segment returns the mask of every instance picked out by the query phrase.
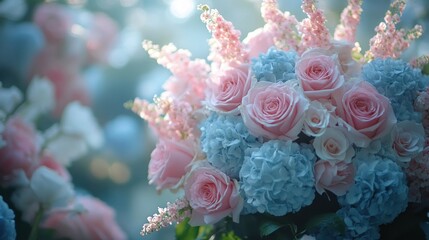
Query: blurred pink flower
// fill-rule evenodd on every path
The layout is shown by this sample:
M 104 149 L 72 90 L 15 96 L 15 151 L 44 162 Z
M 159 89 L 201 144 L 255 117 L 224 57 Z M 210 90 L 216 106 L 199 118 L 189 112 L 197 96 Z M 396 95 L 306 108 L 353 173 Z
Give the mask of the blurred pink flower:
M 315 163 L 314 168 L 314 172 L 316 184 L 316 189 L 319 194 L 321 194 L 328 190 L 334 193 L 335 195 L 340 196 L 344 195 L 348 190 L 354 184 L 355 170 L 353 163 L 347 163 L 344 161 L 334 163 L 331 161 L 324 160 L 320 160 Z
M 267 28 L 259 28 L 249 33 L 245 39 L 244 38 L 243 42 L 246 46 L 249 52 L 249 58 L 255 58 L 259 57 L 260 54 L 265 54 L 268 50 L 270 47 L 274 45 L 274 33 Z
M 91 62 L 105 62 L 109 51 L 115 42 L 118 32 L 118 27 L 115 21 L 108 16 L 102 13 L 97 13 L 93 15 L 92 22 L 92 26 L 88 30 L 88 36 L 86 44 L 89 60 Z
M 70 15 L 66 8 L 62 5 L 53 3 L 47 3 L 39 5 L 34 14 L 33 20 L 37 26 L 39 26 L 42 31 L 43 32 L 48 43 L 53 44 L 58 44 L 65 40 L 71 28 L 72 24 L 72 20 Z
M 28 174 L 33 165 L 37 163 L 37 156 L 38 150 L 36 132 L 33 126 L 18 117 L 11 117 L 6 123 L 4 132 L 1 134 L 6 144 L 4 147 L 0 148 L 0 181 L 4 183 L 10 181 L 13 176 L 15 170 L 21 169 Z
M 56 212 L 54 208 L 43 222 L 42 221 L 41 227 L 55 230 L 56 237 L 61 238 L 67 238 L 73 240 L 121 240 L 127 238 L 115 221 L 115 215 L 114 210 L 101 201 L 90 196 L 78 196 L 73 206 L 83 208 L 85 209 L 81 212 L 77 212 L 72 210 L 58 209 Z

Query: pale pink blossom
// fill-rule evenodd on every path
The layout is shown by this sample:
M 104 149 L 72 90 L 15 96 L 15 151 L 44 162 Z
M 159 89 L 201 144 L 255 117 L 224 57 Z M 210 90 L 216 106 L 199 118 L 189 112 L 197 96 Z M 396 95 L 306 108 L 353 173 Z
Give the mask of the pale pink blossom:
M 0 181 L 3 183 L 13 180 L 14 171 L 21 170 L 29 174 L 31 169 L 38 161 L 38 150 L 37 133 L 33 126 L 18 117 L 12 117 L 6 122 L 2 137 L 6 145 L 0 148 Z
M 332 41 L 331 46 L 328 50 L 333 56 L 334 54 L 338 56 L 338 62 L 339 60 L 341 74 L 345 76 L 345 80 L 347 80 L 352 77 L 358 77 L 361 72 L 361 64 L 358 62 L 354 60 L 352 55 L 354 46 L 349 43 L 342 41 Z
M 192 212 L 189 223 L 192 226 L 196 226 L 215 223 L 227 216 L 232 216 L 233 221 L 237 223 L 239 222 L 239 218 L 243 205 L 243 200 L 240 196 L 238 182 L 235 180 L 231 179 L 225 174 L 212 166 L 205 161 L 203 161 L 198 166 L 194 166 L 184 183 L 185 197 L 189 202 L 192 209 Z
M 160 139 L 151 155 L 151 159 L 149 163 L 149 167 L 148 174 L 149 184 L 155 184 L 158 191 L 159 190 L 176 187 L 186 173 L 187 166 L 192 162 L 194 155 L 193 143 L 189 141 L 174 141 L 167 139 Z
M 396 124 L 392 131 L 391 137 L 392 145 L 391 145 L 393 150 L 396 154 L 400 162 L 408 162 L 422 152 L 425 144 L 425 138 L 424 129 L 422 125 L 411 121 L 403 121 Z
M 116 40 L 118 32 L 118 27 L 115 21 L 108 16 L 102 13 L 95 13 L 92 17 L 91 25 L 87 31 L 86 48 L 90 62 L 106 62 L 110 49 L 112 48 Z
M 334 38 L 337 40 L 342 40 L 346 41 L 350 43 L 354 43 L 356 39 L 356 33 L 362 11 L 362 0 L 348 0 L 348 6 L 342 11 L 341 16 L 340 24 L 335 28 Z
M 255 84 L 244 98 L 240 111 L 245 124 L 249 131 L 255 136 L 261 136 L 270 139 L 284 139 L 293 140 L 297 139 L 298 135 L 302 131 L 304 120 L 304 115 L 309 105 L 308 101 L 301 92 L 298 91 L 291 82 L 283 83 L 274 83 L 262 81 Z
M 332 94 L 344 85 L 344 77 L 341 75 L 340 66 L 337 55 L 330 55 L 329 52 L 324 49 L 316 48 L 312 48 L 303 53 L 297 62 L 295 67 L 297 76 L 305 95 L 312 100 L 321 99 L 329 99 Z
M 339 125 L 347 129 L 348 135 L 355 144 L 360 147 L 366 147 L 373 140 L 381 138 L 391 131 L 392 128 L 397 121 L 390 103 L 389 99 L 377 92 L 377 90 L 369 83 L 362 81 L 354 84 L 350 84 L 347 88 L 342 91 L 334 93 L 333 98 L 336 105 L 336 111 Z
M 249 33 L 248 34 L 247 36 L 243 41 L 248 50 L 250 59 L 255 58 L 262 54 L 266 53 L 270 47 L 274 46 L 274 36 L 275 36 L 272 31 L 267 28 L 269 27 L 265 27 L 263 28 L 259 28 Z
M 320 47 L 325 48 L 330 46 L 330 35 L 328 30 L 325 25 L 326 19 L 322 11 L 317 8 L 314 0 L 303 0 L 301 8 L 307 14 L 308 18 L 303 19 L 298 26 L 299 31 L 301 34 L 301 41 L 300 43 L 301 51 L 304 51 L 309 48 L 314 47 Z
M 343 161 L 333 163 L 330 161 L 320 160 L 315 163 L 314 167 L 315 183 L 316 191 L 320 194 L 324 193 L 326 189 L 338 196 L 344 195 L 350 188 L 354 184 L 355 170 L 353 163 L 347 163 Z
M 56 238 L 65 238 L 73 240 L 118 240 L 127 239 L 124 233 L 115 221 L 115 214 L 114 210 L 101 201 L 90 196 L 78 196 L 73 205 L 81 205 L 85 210 L 79 213 L 68 211 L 58 211 L 52 210 L 51 212 L 41 224 L 41 228 L 54 229 Z
M 65 40 L 69 33 L 73 24 L 70 13 L 68 11 L 63 5 L 55 3 L 45 3 L 38 6 L 34 14 L 33 20 L 36 25 L 40 27 L 45 36 L 46 40 L 51 44 L 58 44 Z
M 334 163 L 339 161 L 350 162 L 355 153 L 354 149 L 351 145 L 352 143 L 347 137 L 347 136 L 341 128 L 327 128 L 322 135 L 318 136 L 314 139 L 313 144 L 316 153 L 319 158 L 325 160 L 330 161 Z
M 331 115 L 333 111 L 326 108 L 321 102 L 317 101 L 311 101 L 309 107 L 305 113 L 304 118 L 304 125 L 303 132 L 309 136 L 313 136 L 314 137 L 322 135 L 325 132 L 326 128 L 334 122 L 332 119 Z
M 246 95 L 250 88 L 251 84 L 251 74 L 249 74 L 249 67 L 246 63 L 238 66 L 234 65 L 227 69 L 213 80 L 214 82 L 209 90 L 207 103 L 208 107 L 216 111 L 224 112 L 237 113 L 238 111 L 238 107 L 241 105 L 243 97 Z

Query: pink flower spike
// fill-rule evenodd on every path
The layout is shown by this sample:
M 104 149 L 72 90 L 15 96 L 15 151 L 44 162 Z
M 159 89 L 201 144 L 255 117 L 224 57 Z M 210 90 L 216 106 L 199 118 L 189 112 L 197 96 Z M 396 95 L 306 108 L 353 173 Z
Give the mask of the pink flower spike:
M 298 50 L 299 44 L 299 36 L 296 27 L 298 23 L 297 19 L 292 15 L 288 12 L 282 13 L 278 8 L 278 4 L 276 0 L 263 0 L 261 7 L 261 14 L 263 18 L 266 23 L 266 27 L 273 33 L 276 47 L 280 49 L 287 50 L 293 49 L 294 50 Z
M 324 15 L 322 11 L 317 9 L 315 4 L 316 0 L 303 0 L 301 8 L 302 8 L 303 12 L 307 14 L 308 18 L 302 20 L 302 22 L 297 26 L 301 34 L 301 47 L 300 45 L 301 52 L 311 47 L 330 47 L 330 37 L 329 32 L 325 24 L 326 20 Z
M 419 68 L 422 69 L 425 65 L 429 64 L 429 55 L 424 55 L 422 56 L 421 56 L 417 58 L 410 61 L 410 65 L 415 68 Z
M 200 5 L 198 8 L 203 11 L 201 14 L 201 20 L 206 24 L 207 28 L 212 34 L 212 38 L 209 42 L 211 49 L 211 53 L 209 59 L 213 61 L 219 63 L 226 64 L 236 61 L 240 63 L 244 63 L 249 61 L 248 54 L 245 49 L 245 45 L 241 43 L 240 39 L 241 31 L 236 30 L 231 22 L 225 20 L 216 9 L 211 9 L 206 5 Z
M 349 0 L 348 5 L 343 11 L 341 15 L 341 22 L 336 28 L 334 35 L 334 40 L 344 40 L 349 42 L 354 43 L 356 39 L 356 33 L 357 27 L 360 21 L 360 17 L 362 12 L 362 0 Z
M 168 226 L 174 223 L 178 223 L 182 221 L 191 216 L 191 209 L 187 200 L 183 199 L 179 199 L 172 203 L 167 203 L 167 208 L 158 208 L 158 214 L 154 214 L 152 217 L 148 217 L 148 223 L 144 224 L 140 233 L 143 236 L 147 235 L 155 231 L 157 231 L 164 227 Z
M 397 30 L 396 25 L 400 22 L 400 18 L 404 10 L 405 6 L 405 0 L 395 0 L 391 5 L 384 18 L 384 22 L 382 22 L 375 28 L 376 34 L 373 38 L 370 39 L 370 48 L 365 54 L 365 59 L 369 61 L 375 58 L 398 58 L 409 46 L 411 41 L 415 40 L 422 35 L 422 27 L 419 25 L 415 25 L 413 29 L 406 31 L 405 29 L 401 29 Z

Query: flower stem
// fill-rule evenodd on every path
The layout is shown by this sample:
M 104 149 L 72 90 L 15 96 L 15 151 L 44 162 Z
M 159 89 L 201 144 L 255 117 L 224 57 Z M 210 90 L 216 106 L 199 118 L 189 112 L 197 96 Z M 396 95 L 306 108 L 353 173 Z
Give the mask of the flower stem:
M 44 210 L 42 206 L 40 206 L 36 214 L 30 234 L 29 239 L 30 240 L 37 240 L 39 226 L 41 219 L 43 215 Z

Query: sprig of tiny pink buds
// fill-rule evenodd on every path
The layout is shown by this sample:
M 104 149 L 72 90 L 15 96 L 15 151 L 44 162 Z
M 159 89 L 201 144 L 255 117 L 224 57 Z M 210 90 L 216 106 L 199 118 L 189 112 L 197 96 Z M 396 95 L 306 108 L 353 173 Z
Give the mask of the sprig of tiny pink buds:
M 191 216 L 191 208 L 189 205 L 188 201 L 183 198 L 177 200 L 173 203 L 167 203 L 167 208 L 158 208 L 158 214 L 154 214 L 153 216 L 147 218 L 148 223 L 144 224 L 140 233 L 143 236 L 147 235 L 153 232 L 157 231 L 174 223 L 178 223 L 182 221 Z

